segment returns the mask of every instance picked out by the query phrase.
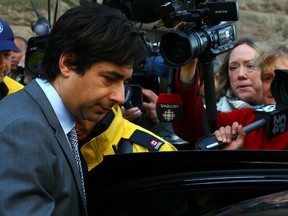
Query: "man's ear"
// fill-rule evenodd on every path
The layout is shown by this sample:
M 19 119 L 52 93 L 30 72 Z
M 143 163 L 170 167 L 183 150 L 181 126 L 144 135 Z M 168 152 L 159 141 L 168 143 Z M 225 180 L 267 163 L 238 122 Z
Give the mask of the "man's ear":
M 69 77 L 71 72 L 74 71 L 71 66 L 70 63 L 71 62 L 76 58 L 74 54 L 70 53 L 62 54 L 64 53 L 62 53 L 59 60 L 59 66 L 61 74 L 65 77 Z

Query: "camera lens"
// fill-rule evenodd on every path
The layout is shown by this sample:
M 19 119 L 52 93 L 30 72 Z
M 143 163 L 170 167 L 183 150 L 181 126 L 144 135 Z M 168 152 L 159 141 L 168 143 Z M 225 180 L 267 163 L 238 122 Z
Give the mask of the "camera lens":
M 25 66 L 26 64 L 26 70 L 27 68 L 28 72 L 34 75 L 37 75 L 39 72 L 41 68 L 42 60 L 44 56 L 45 52 L 44 50 L 31 50 L 26 52 L 26 57 L 25 62 L 26 60 Z
M 213 56 L 218 55 L 225 52 L 229 50 L 233 47 L 233 42 L 237 37 L 236 25 L 222 22 L 219 25 L 197 29 L 194 29 L 194 24 L 192 27 L 188 26 L 182 31 L 174 31 L 168 32 L 162 35 L 160 45 L 160 52 L 163 57 L 168 65 L 178 67 L 184 65 L 189 62 L 190 58 L 196 58 L 200 57 L 204 58 Z
M 202 43 L 203 42 L 199 41 L 199 35 L 190 34 L 190 36 L 183 32 L 179 31 L 174 31 L 163 34 L 161 38 L 160 48 L 160 52 L 163 57 L 167 62 L 169 65 L 178 67 L 183 65 L 187 63 L 191 58 L 196 57 L 201 53 L 202 47 L 201 48 Z
M 169 65 L 176 66 L 184 64 L 188 60 L 189 60 L 192 54 L 191 52 L 189 39 L 181 32 L 169 32 L 162 35 L 161 39 L 160 48 L 160 52 L 161 54 L 168 63 Z

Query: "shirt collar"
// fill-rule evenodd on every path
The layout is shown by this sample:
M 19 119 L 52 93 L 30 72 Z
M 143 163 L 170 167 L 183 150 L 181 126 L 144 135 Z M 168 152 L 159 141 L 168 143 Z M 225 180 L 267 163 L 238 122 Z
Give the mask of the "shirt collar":
M 67 109 L 63 102 L 63 101 L 60 96 L 56 90 L 51 84 L 51 83 L 46 80 L 40 79 L 41 78 L 36 78 L 36 81 L 44 92 L 48 99 L 60 123 L 66 135 L 75 125 L 75 121 L 73 117 Z

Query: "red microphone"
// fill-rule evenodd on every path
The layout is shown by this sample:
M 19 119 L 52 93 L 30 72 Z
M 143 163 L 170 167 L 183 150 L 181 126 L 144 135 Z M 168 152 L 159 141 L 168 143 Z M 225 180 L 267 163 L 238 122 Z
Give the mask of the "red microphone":
M 179 94 L 165 94 L 163 93 L 159 95 L 156 104 L 156 111 L 160 122 L 172 122 L 179 118 L 180 114 L 181 116 L 182 108 L 182 100 Z
M 178 119 L 181 114 L 182 110 L 182 100 L 180 94 L 174 94 L 173 91 L 174 82 L 175 74 L 175 69 L 171 68 L 170 69 L 168 75 L 167 92 L 166 94 L 162 93 L 158 96 L 158 98 L 156 102 L 156 112 L 160 122 L 173 122 L 177 119 Z

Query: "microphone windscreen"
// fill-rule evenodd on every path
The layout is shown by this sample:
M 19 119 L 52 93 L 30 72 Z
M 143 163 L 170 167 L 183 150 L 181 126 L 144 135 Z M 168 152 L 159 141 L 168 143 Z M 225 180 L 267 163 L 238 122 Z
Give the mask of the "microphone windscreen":
M 163 0 L 135 0 L 135 1 L 132 6 L 132 14 L 133 18 L 140 22 L 145 23 L 149 23 L 157 21 L 168 15 L 172 10 L 172 5 L 171 1 Z
M 264 128 L 266 136 L 270 138 L 285 132 L 287 130 L 288 126 L 287 121 L 288 123 L 288 108 L 280 110 L 276 109 L 277 108 L 277 104 L 271 104 L 269 105 L 259 105 L 254 111 L 255 114 L 257 119 L 263 119 L 265 120 L 265 124 Z
M 157 101 L 156 103 L 167 104 L 182 104 L 182 100 L 180 94 L 163 94 L 163 93 L 158 96 Z
M 156 102 L 156 112 L 160 122 L 173 122 L 177 119 L 178 119 L 181 114 L 182 110 L 182 100 L 180 95 L 178 94 L 160 94 Z

